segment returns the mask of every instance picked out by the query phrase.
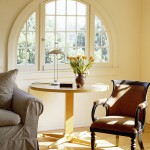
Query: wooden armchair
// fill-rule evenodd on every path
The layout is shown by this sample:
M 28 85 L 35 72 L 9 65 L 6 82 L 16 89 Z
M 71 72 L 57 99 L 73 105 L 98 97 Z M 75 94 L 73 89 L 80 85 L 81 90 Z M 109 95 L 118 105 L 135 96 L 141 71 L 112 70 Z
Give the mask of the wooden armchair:
M 149 85 L 149 83 L 145 82 L 134 81 L 120 80 L 112 80 L 113 84 L 113 89 L 112 94 L 108 99 L 104 99 L 95 101 L 93 106 L 91 116 L 92 114 L 92 120 L 93 122 L 90 127 L 91 137 L 91 149 L 94 150 L 95 144 L 95 132 L 99 132 L 103 133 L 112 134 L 116 135 L 116 146 L 118 146 L 119 139 L 119 135 L 122 136 L 126 136 L 131 138 L 131 150 L 135 150 L 136 146 L 136 137 L 138 138 L 138 142 L 141 150 L 144 150 L 144 148 L 142 140 L 142 133 L 144 129 L 145 123 L 145 119 L 147 103 L 147 92 Z M 98 106 L 101 105 L 105 107 L 106 109 L 106 115 L 105 117 L 97 118 L 95 114 L 97 106 Z

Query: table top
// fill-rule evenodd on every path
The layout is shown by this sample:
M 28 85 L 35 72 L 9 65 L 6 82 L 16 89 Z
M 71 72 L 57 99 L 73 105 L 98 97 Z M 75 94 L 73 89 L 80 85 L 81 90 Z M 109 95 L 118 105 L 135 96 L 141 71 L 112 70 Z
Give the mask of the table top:
M 66 88 L 63 87 L 63 88 L 58 85 L 53 86 L 49 83 L 40 83 L 36 82 L 38 83 L 32 83 L 29 87 L 29 89 L 40 91 L 49 92 L 53 92 L 68 93 L 81 93 L 92 92 L 96 92 L 107 91 L 109 88 L 109 86 L 105 84 L 101 83 L 99 83 L 88 85 L 84 85 L 83 87 L 77 88 L 76 85 L 72 85 L 74 86 L 72 88 L 68 88 L 64 87 Z

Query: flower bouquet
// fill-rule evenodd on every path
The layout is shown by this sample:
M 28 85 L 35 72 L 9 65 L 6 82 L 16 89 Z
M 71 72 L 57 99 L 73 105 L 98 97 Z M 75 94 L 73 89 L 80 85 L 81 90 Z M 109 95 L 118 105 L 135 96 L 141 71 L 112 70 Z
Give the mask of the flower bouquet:
M 82 86 L 84 85 L 85 76 L 87 75 L 88 72 L 86 71 L 91 68 L 94 63 L 94 58 L 91 56 L 88 60 L 86 56 L 78 56 L 76 57 L 67 57 L 71 67 L 73 69 L 73 73 L 76 75 L 78 75 L 76 78 L 76 82 L 78 86 L 79 83 L 81 87 Z

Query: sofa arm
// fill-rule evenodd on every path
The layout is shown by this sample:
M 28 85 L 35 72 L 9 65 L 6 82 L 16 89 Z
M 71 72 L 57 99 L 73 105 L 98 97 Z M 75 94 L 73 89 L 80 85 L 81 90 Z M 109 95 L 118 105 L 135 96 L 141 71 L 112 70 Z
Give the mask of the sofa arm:
M 15 88 L 13 93 L 12 104 L 12 110 L 16 113 L 20 115 L 22 123 L 29 126 L 30 125 L 32 126 L 34 123 L 34 121 L 36 125 L 38 121 L 38 119 L 40 115 L 43 111 L 43 106 L 42 101 L 28 93 L 27 93 L 24 91 L 18 88 Z

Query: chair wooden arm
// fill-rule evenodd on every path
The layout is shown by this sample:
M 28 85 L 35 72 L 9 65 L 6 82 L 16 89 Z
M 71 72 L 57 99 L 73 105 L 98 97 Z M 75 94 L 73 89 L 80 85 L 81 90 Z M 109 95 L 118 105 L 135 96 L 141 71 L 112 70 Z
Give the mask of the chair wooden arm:
M 139 128 L 139 116 L 141 111 L 143 110 L 143 113 L 145 113 L 145 110 L 148 105 L 146 101 L 144 102 L 139 104 L 136 111 L 135 122 L 135 126 L 138 130 Z M 141 128 L 144 128 L 144 124 L 143 123 L 145 122 L 145 118 L 145 117 L 141 119 L 143 119 L 141 123 L 141 124 L 143 127 Z M 145 115 L 144 114 L 144 116 L 145 116 Z
M 104 98 L 106 99 L 101 99 L 94 101 L 91 113 L 91 117 L 93 122 L 98 119 L 95 117 L 95 113 L 97 106 L 101 105 L 106 108 L 107 108 L 107 104 L 106 103 L 108 99 L 109 98 Z
M 99 99 L 95 101 L 94 100 L 94 104 L 99 105 L 104 105 L 108 99 L 106 98 L 104 99 Z
M 145 101 L 146 102 L 141 103 L 138 105 L 138 109 L 143 110 L 141 109 L 145 109 L 148 105 L 149 104 Z

